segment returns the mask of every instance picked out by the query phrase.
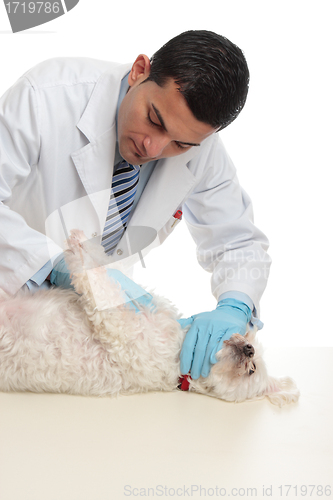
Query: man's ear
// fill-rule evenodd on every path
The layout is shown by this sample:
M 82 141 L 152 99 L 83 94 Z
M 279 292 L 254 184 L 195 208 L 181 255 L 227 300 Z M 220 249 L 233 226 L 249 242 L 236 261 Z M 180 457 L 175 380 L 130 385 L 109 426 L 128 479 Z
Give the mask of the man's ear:
M 150 71 L 151 66 L 149 57 L 141 53 L 136 59 L 129 74 L 128 79 L 128 84 L 132 87 L 136 84 L 140 83 L 149 77 Z

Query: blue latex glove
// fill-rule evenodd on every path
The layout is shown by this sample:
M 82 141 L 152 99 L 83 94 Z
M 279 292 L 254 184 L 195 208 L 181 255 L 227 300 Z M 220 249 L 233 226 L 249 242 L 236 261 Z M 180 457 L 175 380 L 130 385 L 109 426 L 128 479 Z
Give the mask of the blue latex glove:
M 212 365 L 217 362 L 216 353 L 222 348 L 224 340 L 228 340 L 235 332 L 245 336 L 247 323 L 250 321 L 252 313 L 249 307 L 241 301 L 229 298 L 221 300 L 218 304 L 215 310 L 198 314 L 186 319 L 178 320 L 181 326 L 184 327 L 190 324 L 192 325 L 186 334 L 180 355 L 180 369 L 182 374 L 187 374 L 191 370 L 191 378 L 196 379 L 208 376 Z
M 140 306 L 149 306 L 152 300 L 152 296 L 145 290 L 118 270 L 112 269 L 107 269 L 107 273 L 110 279 L 112 279 L 116 282 L 119 283 L 127 298 L 126 303 L 134 307 L 138 311 L 140 310 Z
M 73 285 L 72 285 L 70 277 L 70 273 L 66 264 L 64 257 L 62 259 L 57 262 L 50 275 L 50 283 L 53 285 L 67 289 L 74 289 Z

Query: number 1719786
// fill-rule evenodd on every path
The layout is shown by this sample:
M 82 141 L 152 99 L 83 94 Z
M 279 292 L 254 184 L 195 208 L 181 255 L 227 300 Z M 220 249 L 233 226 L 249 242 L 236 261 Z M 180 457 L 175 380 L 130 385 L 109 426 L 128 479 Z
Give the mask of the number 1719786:
M 5 4 L 7 9 L 8 14 L 14 14 L 19 12 L 23 13 L 47 13 L 45 14 L 52 13 L 57 14 L 60 10 L 60 2 L 45 2 L 39 1 L 33 2 L 35 1 L 23 2 L 11 1 Z

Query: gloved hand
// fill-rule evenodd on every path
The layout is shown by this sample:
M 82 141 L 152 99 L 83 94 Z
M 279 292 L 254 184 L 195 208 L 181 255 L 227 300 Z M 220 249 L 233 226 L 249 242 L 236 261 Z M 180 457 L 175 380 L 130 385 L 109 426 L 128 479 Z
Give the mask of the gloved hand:
M 74 289 L 73 285 L 72 285 L 70 277 L 70 273 L 66 264 L 64 257 L 62 259 L 57 262 L 50 275 L 50 283 L 53 285 L 67 289 Z
M 212 365 L 217 362 L 215 354 L 221 349 L 224 341 L 229 339 L 235 332 L 245 336 L 246 330 L 246 325 L 250 321 L 252 313 L 249 307 L 244 303 L 235 299 L 222 299 L 218 304 L 215 310 L 198 314 L 186 319 L 177 320 L 182 327 L 192 324 L 186 335 L 180 355 L 180 369 L 182 374 L 187 374 L 191 369 L 191 378 L 196 379 L 208 376 Z

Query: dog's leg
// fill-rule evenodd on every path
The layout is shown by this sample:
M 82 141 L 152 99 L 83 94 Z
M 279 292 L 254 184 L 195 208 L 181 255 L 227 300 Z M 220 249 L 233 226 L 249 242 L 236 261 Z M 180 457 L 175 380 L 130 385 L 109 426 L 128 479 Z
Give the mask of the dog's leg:
M 119 327 L 125 309 L 127 314 L 131 313 L 126 306 L 126 298 L 122 290 L 120 285 L 110 280 L 107 274 L 105 265 L 108 261 L 102 248 L 87 241 L 82 231 L 72 231 L 68 242 L 70 250 L 67 252 L 66 261 L 71 274 L 72 283 L 77 293 L 80 294 L 80 302 L 92 325 L 94 333 L 101 341 L 103 339 L 109 342 L 111 332 L 115 333 L 120 331 Z

